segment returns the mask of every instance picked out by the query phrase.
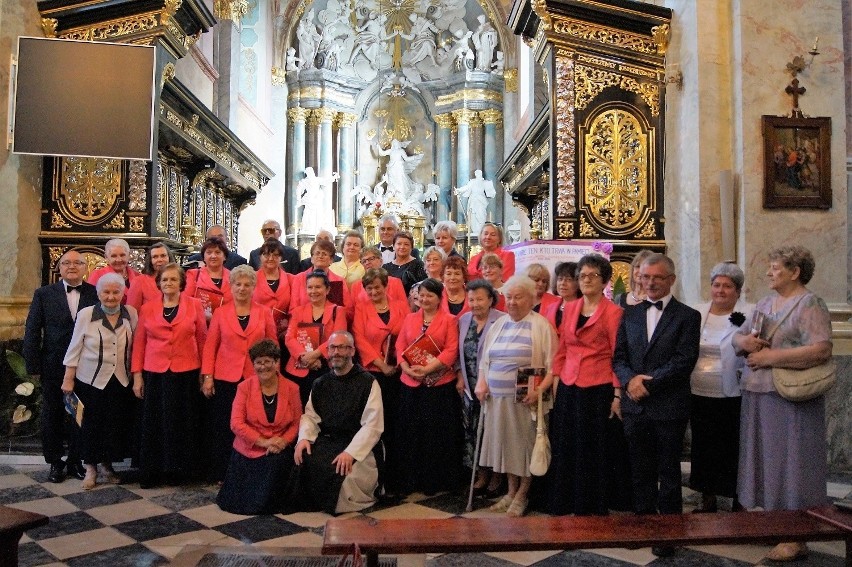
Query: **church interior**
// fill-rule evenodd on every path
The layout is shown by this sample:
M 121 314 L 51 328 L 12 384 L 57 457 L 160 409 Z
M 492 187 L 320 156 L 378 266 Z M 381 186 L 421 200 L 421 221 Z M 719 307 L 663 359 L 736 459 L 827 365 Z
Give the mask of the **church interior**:
M 245 257 L 263 241 L 258 230 L 267 218 L 281 223 L 283 241 L 307 256 L 318 231 L 362 230 L 367 243 L 377 243 L 380 216 L 394 213 L 422 250 L 432 242 L 431 226 L 442 219 L 459 224 L 458 251 L 468 258 L 480 250 L 477 233 L 486 220 L 504 226 L 509 244 L 531 240 L 611 243 L 615 272 L 626 275 L 632 256 L 642 248 L 668 254 L 676 264 L 675 296 L 690 305 L 708 298 L 710 268 L 722 261 L 734 261 L 745 271 L 744 297 L 752 303 L 767 294 L 767 252 L 781 245 L 801 244 L 813 252 L 817 268 L 808 288 L 825 301 L 831 313 L 833 350 L 839 380 L 826 399 L 830 495 L 844 498 L 852 489 L 852 181 L 852 0 L 352 0 L 3 0 L 0 9 L 0 116 L 10 141 L 0 151 L 0 259 L 0 342 L 20 342 L 34 289 L 57 280 L 59 256 L 71 248 L 83 254 L 90 270 L 104 265 L 103 246 L 109 238 L 123 238 L 131 245 L 131 263 L 142 264 L 147 246 L 162 240 L 183 257 L 197 251 L 209 226 L 225 226 L 230 246 Z M 217 511 L 209 489 L 151 491 L 114 486 L 85 495 L 69 484 L 47 485 L 43 468 L 12 450 L 0 454 L 0 501 L 63 519 L 22 542 L 22 565 L 156 565 L 187 556 L 194 546 L 270 548 L 319 546 L 325 514 L 244 518 Z M 152 160 L 43 156 L 13 152 L 14 61 L 20 36 L 150 46 L 154 51 Z M 428 557 L 429 565 L 663 565 L 644 551 L 601 551 Z M 681 565 L 751 565 L 762 561 L 766 545 L 694 548 Z M 376 517 L 448 517 L 464 514 L 456 501 L 440 495 L 372 511 Z M 844 549 L 836 543 L 818 545 L 802 565 L 842 565 Z

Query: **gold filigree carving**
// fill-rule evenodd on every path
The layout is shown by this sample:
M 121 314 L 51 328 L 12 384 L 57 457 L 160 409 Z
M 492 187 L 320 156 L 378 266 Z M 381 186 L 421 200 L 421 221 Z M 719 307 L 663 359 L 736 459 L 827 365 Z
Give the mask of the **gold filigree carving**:
M 51 218 L 51 228 L 72 228 L 72 225 L 65 220 L 56 210 L 53 210 Z
M 501 103 L 503 98 L 501 92 L 484 89 L 464 89 L 451 94 L 439 96 L 436 101 L 435 106 L 444 106 L 462 102 L 494 102 Z
M 575 85 L 576 89 L 575 102 L 577 110 L 582 110 L 607 87 L 616 86 L 624 90 L 638 94 L 646 103 L 649 107 L 653 116 L 657 116 L 659 112 L 659 88 L 656 84 L 637 81 L 636 79 L 612 72 L 577 64 L 575 64 Z
M 123 18 L 110 20 L 90 26 L 68 29 L 59 34 L 59 38 L 92 41 L 109 39 L 146 31 L 156 28 L 159 24 L 156 11 Z
M 129 163 L 129 177 L 128 181 L 129 189 L 129 200 L 128 209 L 135 211 L 142 211 L 146 210 L 147 200 L 147 189 L 146 185 L 147 177 L 147 173 L 146 162 L 139 160 L 131 160 Z
M 56 38 L 57 34 L 58 20 L 54 18 L 42 18 L 41 23 L 43 34 L 46 38 Z
M 546 0 L 531 0 L 530 5 L 534 12 L 541 19 L 541 28 L 546 31 L 549 31 L 552 27 L 552 22 L 551 17 L 547 10 Z
M 48 248 L 48 252 L 50 264 L 52 268 L 55 268 L 62 255 L 70 248 L 64 247 L 56 247 L 52 246 Z
M 661 25 L 652 27 L 651 29 L 653 40 L 657 48 L 657 54 L 664 56 L 666 53 L 670 38 L 670 28 L 669 24 L 663 24 Z
M 580 226 L 579 231 L 580 237 L 587 238 L 591 238 L 600 236 L 600 234 L 590 225 L 585 216 L 581 214 L 580 217 Z
M 555 65 L 556 89 L 556 163 L 557 175 L 556 216 L 563 217 L 572 215 L 576 213 L 576 175 L 574 154 L 576 145 L 575 138 L 575 63 L 570 57 L 563 54 L 557 54 Z
M 161 16 L 161 21 L 165 23 L 167 21 L 173 17 L 181 7 L 183 0 L 165 0 L 163 8 L 160 12 Z
M 300 122 L 305 123 L 310 113 L 310 110 L 305 108 L 299 107 L 292 107 L 288 109 L 288 118 L 290 122 Z
M 645 54 L 658 54 L 657 44 L 650 38 L 617 29 L 601 26 L 562 17 L 555 17 L 553 21 L 553 29 L 556 33 L 569 35 L 589 41 L 617 47 Z
M 573 223 L 569 222 L 560 223 L 558 231 L 559 238 L 569 239 L 574 237 L 574 227 Z
M 583 204 L 587 206 L 594 220 L 607 229 L 622 233 L 639 222 L 649 204 L 648 172 L 649 154 L 648 135 L 637 117 L 621 107 L 603 111 L 594 117 L 583 139 L 584 176 L 585 180 Z
M 502 112 L 494 109 L 488 109 L 479 111 L 479 115 L 485 125 L 501 125 L 503 120 Z
M 169 61 L 164 67 L 162 73 L 161 86 L 165 84 L 167 81 L 171 80 L 175 77 L 176 71 L 175 65 Z
M 134 216 L 129 218 L 129 230 L 132 232 L 144 232 L 144 217 Z
M 479 120 L 477 116 L 477 112 L 473 110 L 465 108 L 451 111 L 457 125 L 463 125 L 475 126 Z
M 340 112 L 336 116 L 336 124 L 338 128 L 351 128 L 356 123 L 357 119 L 357 115 L 352 113 Z
M 233 21 L 237 24 L 239 24 L 241 20 L 249 12 L 249 5 L 247 0 L 216 0 L 214 7 L 214 13 L 218 20 L 228 19 Z
M 109 222 L 103 225 L 103 228 L 108 229 L 125 229 L 126 224 L 126 220 L 124 211 L 119 211 L 119 213 Z
M 62 170 L 58 196 L 60 210 L 68 217 L 83 224 L 94 224 L 99 222 L 111 212 L 121 192 L 121 160 L 98 158 L 86 158 L 68 157 L 62 159 Z
M 655 223 L 655 219 L 651 218 L 642 228 L 639 232 L 636 233 L 636 238 L 655 238 L 657 233 Z
M 504 69 L 503 75 L 504 81 L 504 86 L 505 92 L 509 93 L 513 93 L 518 92 L 519 83 L 518 82 L 518 69 L 514 68 L 510 68 L 508 69 Z
M 446 113 L 442 114 L 438 114 L 433 117 L 437 125 L 441 128 L 451 130 L 455 127 L 455 122 L 453 117 L 451 113 Z

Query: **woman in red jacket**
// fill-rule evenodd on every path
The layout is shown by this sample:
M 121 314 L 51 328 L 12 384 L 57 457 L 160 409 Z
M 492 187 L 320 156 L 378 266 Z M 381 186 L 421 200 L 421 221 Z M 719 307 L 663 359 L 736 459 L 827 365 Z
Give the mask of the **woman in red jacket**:
M 231 428 L 235 436 L 226 478 L 217 497 L 217 503 L 223 511 L 243 515 L 272 514 L 284 511 L 287 481 L 293 467 L 293 449 L 297 436 L 302 411 L 297 386 L 283 377 L 278 371 L 280 363 L 280 351 L 275 341 L 264 339 L 253 345 L 249 350 L 255 374 L 238 385 L 230 422 Z
M 612 267 L 604 257 L 593 254 L 585 256 L 578 262 L 577 271 L 582 298 L 567 304 L 564 311 L 559 346 L 553 362 L 553 374 L 558 383 L 550 424 L 552 459 L 548 474 L 550 487 L 547 499 L 548 511 L 554 514 L 603 515 L 608 512 L 607 420 L 620 418 L 620 393 L 619 383 L 612 369 L 612 361 L 622 309 L 605 297 L 603 292 L 612 275 Z
M 204 260 L 205 265 L 198 269 L 188 271 L 185 295 L 198 298 L 204 306 L 207 320 L 210 321 L 215 310 L 232 300 L 229 271 L 224 265 L 224 261 L 228 257 L 229 251 L 223 239 L 213 237 L 207 239 L 202 246 L 200 252 Z
M 306 294 L 309 302 L 291 309 L 291 318 L 285 337 L 285 344 L 290 356 L 285 368 L 285 375 L 298 385 L 303 409 L 307 403 L 313 382 L 320 376 L 328 371 L 327 360 L 328 354 L 327 341 L 334 330 L 348 330 L 347 314 L 345 308 L 335 304 L 328 300 L 330 288 L 329 277 L 325 272 L 309 272 L 305 278 Z
M 255 302 L 268 308 L 272 314 L 280 342 L 283 343 L 288 321 L 291 296 L 290 275 L 281 268 L 281 254 L 278 242 L 266 242 L 260 248 L 259 252 L 262 264 L 257 272 L 258 279 L 253 296 Z
M 146 254 L 145 266 L 141 274 L 133 279 L 127 293 L 127 304 L 132 306 L 141 312 L 142 305 L 146 302 L 159 300 L 163 297 L 155 279 L 157 272 L 167 264 L 175 262 L 174 255 L 165 243 L 157 242 L 149 247 Z
M 408 302 L 404 300 L 393 300 L 388 297 L 388 283 L 391 279 L 383 268 L 367 270 L 361 281 L 364 289 L 370 301 L 356 303 L 352 332 L 361 363 L 376 379 L 381 389 L 384 412 L 384 430 L 382 437 L 385 448 L 385 459 L 380 471 L 380 485 L 384 487 L 387 493 L 394 493 L 398 491 L 397 473 L 398 453 L 395 442 L 399 400 L 399 367 L 397 363 L 395 345 L 405 317 L 410 313 Z
M 207 334 L 207 329 L 202 306 L 198 300 L 181 295 L 186 283 L 184 271 L 176 263 L 169 263 L 156 274 L 155 280 L 161 294 L 159 299 L 146 302 L 140 312 L 133 344 L 131 367 L 134 393 L 142 402 L 143 411 L 140 454 L 141 470 L 140 485 L 144 488 L 152 487 L 163 481 L 174 484 L 193 476 L 200 469 L 200 456 L 197 450 L 199 437 L 200 395 L 198 391 L 198 381 L 202 354 Z
M 455 364 L 458 358 L 458 328 L 456 318 L 439 307 L 444 286 L 435 279 L 425 279 L 419 286 L 420 310 L 406 317 L 396 343 L 397 357 L 402 368 L 397 445 L 400 450 L 400 472 L 403 489 L 411 492 L 418 491 L 428 494 L 457 488 L 461 480 L 461 469 L 463 434 L 461 420 L 461 400 L 456 387 Z M 438 347 L 438 353 L 424 364 L 411 364 L 405 360 L 403 354 L 422 335 L 428 335 Z
M 353 309 L 351 303 L 349 287 L 344 279 L 329 270 L 336 251 L 334 246 L 330 241 L 321 240 L 315 242 L 311 247 L 311 262 L 312 268 L 293 276 L 291 280 L 291 298 L 290 305 L 291 309 L 308 304 L 310 300 L 306 292 L 306 280 L 308 276 L 315 272 L 325 273 L 329 282 L 340 282 L 335 284 L 329 283 L 329 289 L 333 284 L 336 288 L 334 293 L 330 294 L 330 300 L 347 309 L 351 313 Z
M 469 278 L 464 260 L 461 256 L 450 256 L 444 264 L 442 274 L 442 282 L 444 285 L 444 291 L 441 302 L 441 308 L 451 314 L 458 319 L 462 314 L 467 313 L 470 309 L 466 288 Z
M 235 268 L 229 275 L 233 301 L 217 309 L 211 321 L 202 361 L 202 392 L 208 400 L 205 428 L 205 435 L 208 445 L 209 473 L 211 480 L 218 482 L 224 479 L 234 437 L 230 427 L 231 409 L 239 382 L 255 372 L 248 354 L 250 346 L 264 338 L 277 339 L 271 311 L 251 301 L 257 278 L 255 271 L 246 264 Z
M 483 247 L 481 251 L 470 259 L 468 266 L 468 270 L 471 280 L 485 277 L 481 270 L 480 263 L 483 255 L 490 253 L 496 254 L 500 259 L 503 265 L 502 277 L 502 281 L 507 281 L 515 272 L 515 259 L 514 252 L 505 250 L 502 248 L 504 241 L 504 235 L 501 227 L 491 222 L 486 222 L 483 225 L 479 235 L 479 244 Z

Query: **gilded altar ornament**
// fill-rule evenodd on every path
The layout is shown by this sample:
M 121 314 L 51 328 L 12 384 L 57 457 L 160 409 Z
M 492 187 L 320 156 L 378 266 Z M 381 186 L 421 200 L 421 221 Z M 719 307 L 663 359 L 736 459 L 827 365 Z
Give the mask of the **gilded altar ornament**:
M 581 214 L 580 217 L 580 227 L 579 231 L 580 237 L 587 238 L 591 238 L 600 236 L 600 234 L 590 225 L 585 216 Z
M 636 233 L 636 238 L 655 238 L 657 233 L 656 234 L 655 219 L 651 218 L 642 228 L 639 232 Z
M 56 210 L 53 209 L 51 219 L 51 228 L 72 228 L 72 225 L 65 220 Z
M 503 116 L 501 111 L 493 109 L 487 109 L 479 111 L 479 115 L 485 125 L 495 125 L 500 126 L 503 120 Z
M 124 211 L 119 211 L 113 218 L 111 221 L 103 225 L 103 229 L 115 229 L 124 230 L 126 226 L 126 220 Z
M 175 77 L 176 71 L 175 65 L 169 61 L 164 67 L 162 73 L 161 86 L 165 84 L 166 82 L 171 80 Z
M 214 15 L 220 20 L 228 19 L 233 21 L 239 26 L 241 19 L 249 12 L 249 5 L 247 0 L 216 0 L 214 7 Z
M 310 111 L 308 109 L 300 107 L 290 107 L 287 112 L 289 121 L 292 122 L 300 122 L 305 123 L 308 117 Z
M 129 217 L 129 221 L 128 225 L 131 232 L 144 232 L 144 218 L 139 216 L 133 216 Z
M 569 239 L 574 237 L 574 227 L 573 223 L 569 222 L 563 222 L 559 224 L 558 234 L 560 238 Z
M 552 27 L 552 22 L 551 17 L 547 10 L 547 5 L 545 0 L 531 0 L 530 5 L 535 14 L 541 19 L 541 28 L 546 31 L 549 31 Z
M 509 69 L 504 69 L 503 75 L 504 81 L 504 88 L 505 92 L 509 93 L 513 93 L 518 92 L 518 68 L 511 68 Z
M 636 116 L 621 108 L 610 108 L 594 117 L 583 139 L 583 150 L 582 154 L 585 183 L 582 203 L 587 206 L 595 221 L 607 229 L 621 233 L 639 222 L 649 205 L 648 177 L 649 157 L 648 135 Z
M 129 188 L 128 192 L 129 199 L 128 210 L 141 211 L 146 210 L 147 200 L 147 172 L 146 163 L 141 160 L 131 160 L 129 163 Z
M 82 224 L 95 224 L 103 220 L 112 210 L 121 192 L 121 161 L 112 159 L 67 157 L 62 159 L 62 168 L 58 199 L 60 210 L 68 217 Z
M 558 34 L 565 34 L 585 40 L 610 46 L 617 47 L 640 53 L 654 55 L 658 53 L 658 47 L 652 38 L 612 28 L 601 26 L 563 17 L 555 17 L 553 21 L 553 30 Z
M 556 215 L 560 217 L 570 216 L 576 213 L 576 175 L 574 158 L 575 150 L 575 119 L 574 114 L 575 64 L 568 52 L 560 50 L 557 54 L 556 61 L 556 164 L 557 176 Z
M 58 20 L 54 18 L 42 18 L 41 23 L 43 34 L 46 38 L 56 38 L 57 34 Z
M 652 27 L 651 29 L 653 40 L 657 48 L 657 54 L 661 56 L 665 55 L 669 44 L 670 36 L 670 24 L 663 24 L 661 25 Z
M 579 64 L 576 64 L 574 76 L 575 84 L 575 104 L 577 110 L 584 110 L 606 87 L 617 86 L 624 90 L 638 94 L 649 107 L 652 115 L 656 117 L 659 113 L 660 101 L 660 93 L 658 84 L 647 82 L 640 82 L 633 78 L 621 74 Z
M 451 113 L 446 113 L 442 114 L 438 114 L 433 117 L 437 125 L 441 128 L 447 129 L 449 130 L 453 128 L 455 124 L 455 122 Z
M 61 257 L 69 248 L 67 247 L 52 246 L 48 248 L 49 260 L 51 267 L 55 269 L 57 264 Z

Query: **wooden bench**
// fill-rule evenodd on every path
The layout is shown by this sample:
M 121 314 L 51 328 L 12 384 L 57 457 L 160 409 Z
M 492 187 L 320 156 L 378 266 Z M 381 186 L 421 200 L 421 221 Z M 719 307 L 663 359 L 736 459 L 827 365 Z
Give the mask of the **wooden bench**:
M 652 546 L 672 546 L 757 543 L 774 544 L 780 541 L 827 541 L 846 540 L 846 566 L 852 567 L 852 531 L 806 511 L 775 511 L 710 514 L 651 515 L 647 516 L 617 515 L 602 517 L 558 517 L 414 519 L 378 520 L 367 517 L 328 520 L 325 527 L 322 553 L 326 555 L 346 554 L 355 543 L 366 556 L 368 567 L 378 566 L 378 554 L 404 554 L 438 552 L 471 553 L 491 551 L 571 550 L 605 548 L 638 548 Z
M 18 545 L 21 537 L 25 531 L 45 525 L 49 522 L 48 517 L 41 514 L 0 506 L 0 567 L 18 567 Z

